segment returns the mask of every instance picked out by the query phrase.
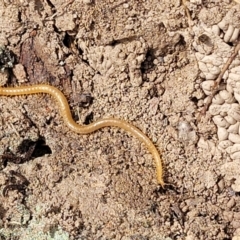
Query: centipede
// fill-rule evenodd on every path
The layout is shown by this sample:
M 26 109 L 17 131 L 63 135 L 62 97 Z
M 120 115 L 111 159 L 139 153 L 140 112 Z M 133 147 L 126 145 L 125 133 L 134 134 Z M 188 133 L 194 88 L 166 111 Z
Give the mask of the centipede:
M 152 155 L 155 161 L 156 169 L 157 180 L 160 185 L 164 188 L 162 160 L 159 153 L 157 149 L 151 140 L 140 130 L 136 127 L 124 120 L 119 119 L 111 117 L 107 118 L 103 118 L 96 121 L 87 125 L 81 125 L 77 123 L 73 120 L 69 105 L 67 100 L 63 93 L 58 89 L 50 85 L 44 84 L 37 84 L 39 85 L 28 86 L 6 87 L 0 87 L 0 95 L 10 96 L 25 95 L 33 94 L 42 93 L 50 94 L 55 100 L 58 106 L 59 111 L 62 117 L 64 122 L 69 129 L 79 134 L 89 134 L 94 132 L 102 128 L 107 127 L 116 127 L 120 128 L 124 130 L 131 135 L 135 137 L 140 141 L 145 144 L 149 151 Z

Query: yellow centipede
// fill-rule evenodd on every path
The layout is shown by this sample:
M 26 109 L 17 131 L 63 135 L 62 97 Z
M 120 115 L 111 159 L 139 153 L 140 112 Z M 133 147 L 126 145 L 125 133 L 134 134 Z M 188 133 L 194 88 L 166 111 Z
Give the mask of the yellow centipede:
M 164 188 L 163 173 L 162 164 L 160 156 L 156 148 L 150 139 L 142 132 L 139 129 L 125 121 L 113 118 L 107 118 L 98 120 L 91 124 L 82 126 L 78 124 L 73 120 L 67 100 L 61 91 L 54 87 L 49 85 L 43 84 L 38 85 L 30 86 L 8 87 L 0 88 L 0 95 L 14 96 L 19 95 L 26 95 L 40 93 L 45 93 L 49 94 L 54 97 L 58 105 L 61 114 L 66 125 L 73 131 L 80 134 L 88 134 L 93 132 L 101 128 L 106 127 L 118 127 L 126 131 L 131 134 L 145 144 L 155 160 L 157 173 L 157 179 L 159 184 Z

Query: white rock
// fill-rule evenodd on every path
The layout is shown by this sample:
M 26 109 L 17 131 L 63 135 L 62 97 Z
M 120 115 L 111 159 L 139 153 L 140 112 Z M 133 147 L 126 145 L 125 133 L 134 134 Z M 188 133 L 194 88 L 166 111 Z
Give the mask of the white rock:
M 225 128 L 228 128 L 230 124 L 224 119 L 226 118 L 221 117 L 223 116 L 217 115 L 213 117 L 213 121 L 217 126 Z M 238 128 L 237 131 L 238 133 Z
M 83 3 L 87 4 L 91 4 L 92 2 L 92 0 L 83 0 Z
M 203 140 L 205 139 L 201 137 L 198 142 L 197 146 L 199 147 L 197 148 L 200 148 L 204 150 L 208 150 L 209 149 L 209 145 L 208 145 L 207 141 Z
M 240 75 L 235 73 L 230 72 L 228 77 L 230 77 L 228 78 L 236 81 L 240 81 Z
M 234 93 L 239 94 L 240 94 L 240 88 L 233 88 L 234 92 Z
M 225 80 L 227 80 L 229 75 L 228 69 L 227 72 L 226 70 L 222 78 Z
M 236 88 L 236 81 L 231 79 L 228 79 L 227 82 L 227 87 L 230 86 L 231 86 L 232 90 L 234 88 Z M 227 91 L 228 91 L 228 90 L 227 89 Z
M 230 155 L 231 159 L 236 160 L 236 159 L 240 159 L 240 151 L 238 152 L 236 152 Z
M 240 81 L 236 81 L 236 82 L 235 86 L 237 87 L 235 87 L 239 94 L 240 90 Z M 240 78 L 240 75 L 239 76 Z
M 240 228 L 237 228 L 235 232 L 234 230 L 234 235 L 232 239 L 233 240 L 240 240 Z
M 225 103 L 221 105 L 221 112 L 225 112 L 225 113 L 229 112 L 229 110 L 233 107 L 231 106 L 235 103 L 229 104 L 230 103 Z
M 228 138 L 228 139 L 234 143 L 238 143 L 239 145 L 240 141 L 240 135 L 238 134 L 229 133 Z
M 208 72 L 203 74 L 205 74 L 206 81 L 207 80 L 215 80 L 217 78 L 218 74 L 215 74 Z
M 208 110 L 211 115 L 216 116 L 214 115 L 219 115 L 221 111 L 222 105 L 212 104 L 211 106 L 210 104 L 209 110 Z
M 235 58 L 232 63 L 231 65 L 234 69 L 234 67 L 239 67 L 240 65 L 240 59 L 239 58 Z M 231 70 L 232 70 L 232 69 L 231 68 Z M 240 75 L 240 72 L 239 73 Z
M 225 117 L 227 116 L 227 112 L 220 112 L 220 116 Z
M 239 152 L 240 150 L 240 144 L 235 144 L 226 148 L 227 153 L 232 154 L 236 152 Z
M 234 90 L 232 86 L 228 84 L 226 85 L 226 89 L 228 92 L 233 94 L 234 92 Z
M 237 66 L 231 69 L 230 71 L 231 73 L 235 73 L 239 75 L 240 75 L 240 65 L 238 66 Z
M 233 145 L 233 143 L 229 140 L 226 140 L 219 142 L 218 147 L 221 149 L 225 149 Z
M 230 26 L 229 24 L 228 29 L 225 34 L 224 36 L 224 40 L 225 42 L 229 42 L 232 36 L 234 31 L 234 28 L 231 24 Z
M 235 180 L 234 184 L 231 185 L 231 186 L 233 190 L 233 191 L 238 192 L 240 192 L 240 177 L 239 177 Z M 231 239 L 233 240 L 240 240 L 240 236 L 236 236 Z
M 230 39 L 230 42 L 233 42 L 237 40 L 239 35 L 240 30 L 237 28 L 235 28 L 233 33 Z
M 213 86 L 214 86 L 214 81 L 212 80 L 207 80 L 209 81 L 204 81 L 201 85 L 202 88 L 205 94 L 208 94 L 205 92 L 207 92 L 211 91 Z
M 228 133 L 226 129 L 221 127 L 219 127 L 217 131 L 217 133 L 219 141 L 222 141 L 227 140 L 229 134 Z M 231 141 L 230 138 L 229 140 Z
M 240 123 L 238 121 L 236 124 L 232 125 L 230 125 L 227 131 L 230 133 L 237 134 L 239 133 L 239 127 Z
M 212 102 L 214 104 L 219 104 L 220 105 L 224 103 L 224 98 L 223 100 L 219 94 L 217 94 L 213 97 Z
M 212 31 L 214 34 L 219 36 L 220 34 L 220 29 L 218 25 L 213 25 L 212 27 Z
M 226 103 L 234 103 L 236 101 L 232 94 L 226 90 L 223 90 L 219 92 L 220 97 L 225 100 Z
M 206 71 L 206 73 L 209 72 L 207 65 L 203 62 L 201 61 L 199 61 L 198 64 L 200 70 L 205 73 Z
M 240 109 L 239 104 L 235 103 L 233 103 L 230 110 L 228 111 L 228 115 L 232 117 L 237 121 L 240 121 Z
M 218 23 L 219 28 L 223 30 L 223 31 L 227 31 L 228 25 L 224 19 L 222 21 Z
M 233 118 L 230 116 L 226 116 L 224 117 L 226 121 L 232 125 L 236 123 L 237 121 Z
M 212 66 L 214 67 L 209 68 L 209 72 L 213 74 L 214 75 L 219 75 L 221 71 L 222 70 L 218 67 L 216 66 Z
M 204 58 L 204 54 L 198 52 L 197 51 L 195 55 L 196 57 L 199 62 Z M 195 44 L 196 44 L 196 43 L 195 42 Z
M 234 95 L 235 99 L 239 102 L 237 103 L 240 103 L 240 94 L 239 94 L 235 92 L 234 91 Z
M 207 64 L 207 63 L 211 64 L 215 66 L 219 66 L 223 64 L 223 59 L 218 56 L 215 54 L 210 54 L 212 55 L 207 55 L 202 58 L 201 60 L 202 62 Z
M 201 71 L 199 76 L 203 79 L 206 79 L 205 74 L 202 72 Z

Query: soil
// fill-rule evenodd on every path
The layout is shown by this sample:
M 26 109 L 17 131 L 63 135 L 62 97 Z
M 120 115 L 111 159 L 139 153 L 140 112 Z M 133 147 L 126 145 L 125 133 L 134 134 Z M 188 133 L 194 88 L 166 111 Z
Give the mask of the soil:
M 238 187 L 240 182 L 235 180 L 239 174 L 239 161 L 232 161 L 229 154 L 218 149 L 217 129 L 208 112 L 205 117 L 200 114 L 206 96 L 201 87 L 204 77 L 200 75 L 199 60 L 196 56 L 196 46 L 202 45 L 202 25 L 210 27 L 219 23 L 239 3 L 228 0 L 219 1 L 141 0 L 90 0 L 52 1 L 0 0 L 0 47 L 8 61 L 1 62 L 0 86 L 32 85 L 42 83 L 50 84 L 61 90 L 68 99 L 74 119 L 80 124 L 88 124 L 98 119 L 110 116 L 126 120 L 143 131 L 155 144 L 163 158 L 165 187 L 158 186 L 153 158 L 144 145 L 123 130 L 115 128 L 104 128 L 92 134 L 80 135 L 70 131 L 64 124 L 54 100 L 49 95 L 43 94 L 0 98 L 0 153 L 2 157 L 0 176 L 0 239 L 41 239 L 119 239 L 123 240 L 224 239 L 240 239 L 240 207 Z M 232 50 L 236 43 L 224 43 Z M 234 23 L 236 29 L 240 23 L 239 17 Z M 217 48 L 210 49 L 213 53 Z

